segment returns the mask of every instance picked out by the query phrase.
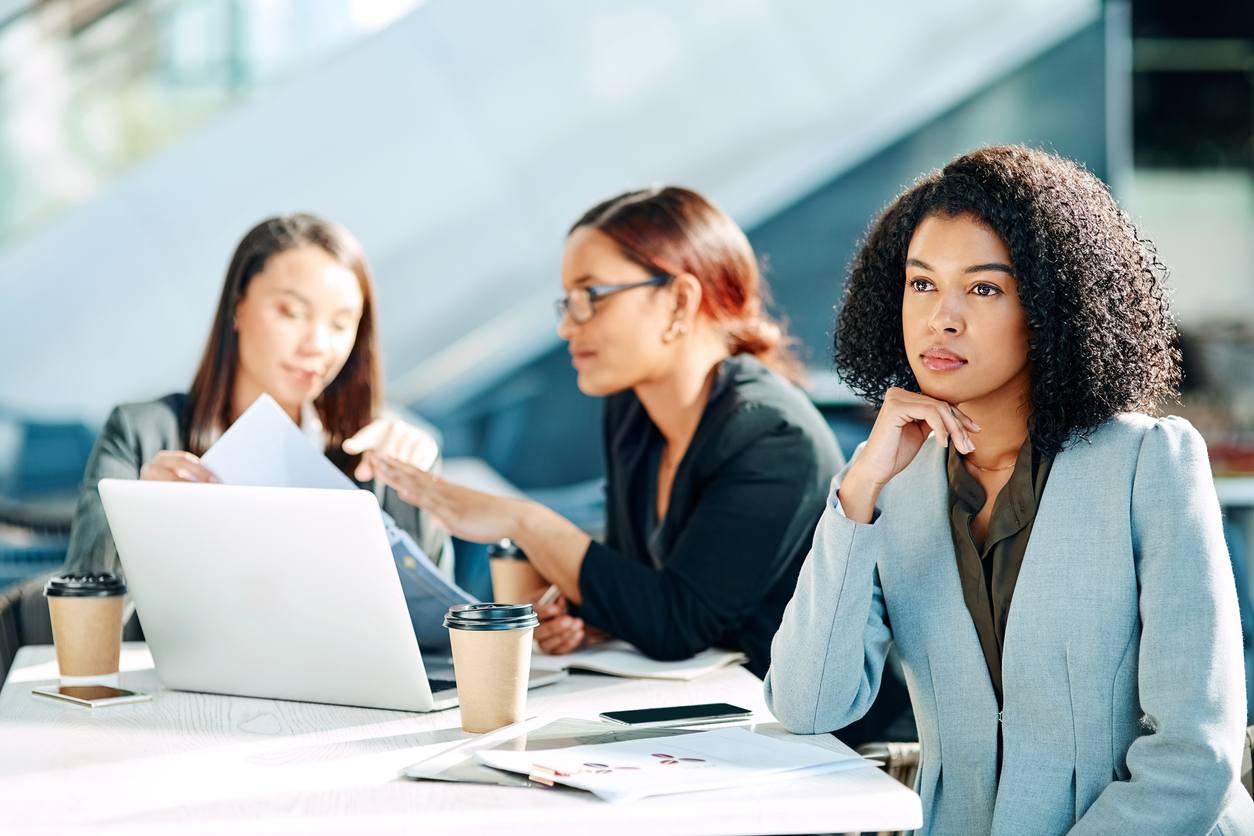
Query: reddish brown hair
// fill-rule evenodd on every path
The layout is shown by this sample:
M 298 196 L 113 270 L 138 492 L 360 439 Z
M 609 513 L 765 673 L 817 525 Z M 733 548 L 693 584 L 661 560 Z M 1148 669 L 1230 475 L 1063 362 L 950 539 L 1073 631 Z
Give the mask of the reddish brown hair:
M 341 444 L 373 419 L 379 410 L 382 388 L 381 358 L 376 327 L 373 284 L 362 248 L 352 233 L 337 224 L 305 212 L 266 219 L 250 230 L 239 243 L 230 263 L 209 338 L 188 396 L 189 452 L 201 456 L 232 422 L 232 398 L 239 359 L 239 340 L 234 325 L 235 310 L 253 277 L 262 271 L 271 257 L 282 252 L 307 246 L 318 246 L 356 275 L 364 301 L 355 342 L 343 368 L 313 403 L 328 435 L 328 451 L 337 453 L 333 460 L 348 473 L 356 462 L 339 454 Z
M 768 315 L 769 292 L 747 237 L 730 216 L 695 191 L 679 187 L 669 186 L 627 192 L 602 202 L 588 210 L 570 229 L 570 233 L 582 227 L 593 227 L 613 240 L 627 259 L 654 273 L 691 274 L 700 282 L 703 290 L 700 312 L 727 330 L 731 354 L 752 353 L 771 369 L 796 383 L 801 381 L 803 368 L 791 350 L 792 339 L 787 335 L 785 325 Z

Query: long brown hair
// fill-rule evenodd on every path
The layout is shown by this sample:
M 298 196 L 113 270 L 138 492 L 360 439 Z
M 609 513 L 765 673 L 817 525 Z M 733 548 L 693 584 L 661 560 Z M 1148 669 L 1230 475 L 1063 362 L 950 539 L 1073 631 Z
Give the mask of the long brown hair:
M 796 383 L 803 378 L 803 368 L 790 348 L 793 342 L 783 323 L 768 315 L 769 291 L 747 237 L 730 216 L 701 195 L 687 188 L 668 186 L 626 192 L 593 206 L 569 230 L 591 227 L 613 239 L 627 259 L 654 273 L 661 272 L 671 275 L 689 273 L 699 281 L 703 291 L 700 312 L 726 329 L 731 354 L 751 353 L 776 372 Z
M 269 218 L 256 225 L 242 239 L 231 259 L 209 338 L 189 393 L 188 416 L 188 452 L 201 456 L 228 427 L 232 419 L 232 400 L 239 358 L 239 343 L 234 321 L 236 307 L 245 294 L 250 280 L 264 269 L 269 259 L 278 253 L 306 246 L 317 246 L 356 274 L 364 302 L 354 345 L 342 369 L 313 403 L 328 436 L 328 450 L 339 453 L 340 445 L 376 416 L 381 402 L 382 382 L 381 356 L 377 337 L 373 283 L 363 251 L 355 237 L 344 227 L 306 212 Z M 353 462 L 338 454 L 333 460 L 348 472 Z

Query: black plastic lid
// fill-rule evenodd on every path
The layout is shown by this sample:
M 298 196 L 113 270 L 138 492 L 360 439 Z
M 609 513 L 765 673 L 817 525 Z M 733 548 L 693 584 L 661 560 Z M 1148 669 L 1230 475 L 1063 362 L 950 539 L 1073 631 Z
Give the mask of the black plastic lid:
M 45 585 L 44 594 L 49 597 L 112 597 L 125 594 L 127 590 L 125 582 L 117 575 L 105 573 L 103 574 L 64 574 L 52 577 Z
M 539 620 L 531 604 L 477 603 L 451 606 L 443 621 L 445 627 L 452 629 L 476 631 L 500 631 L 532 628 L 538 626 Z
M 505 538 L 488 546 L 487 553 L 488 557 L 492 559 L 508 559 L 527 560 L 526 556 L 512 540 Z

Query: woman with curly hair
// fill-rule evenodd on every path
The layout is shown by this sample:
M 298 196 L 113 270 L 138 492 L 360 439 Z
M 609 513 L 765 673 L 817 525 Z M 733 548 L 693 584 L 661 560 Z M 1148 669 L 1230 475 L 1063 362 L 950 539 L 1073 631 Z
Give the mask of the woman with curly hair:
M 772 649 L 766 696 L 777 717 L 795 733 L 824 733 L 860 717 L 877 694 L 890 642 L 899 650 L 919 727 L 923 756 L 918 782 L 926 833 L 1254 833 L 1254 804 L 1238 783 L 1245 703 L 1236 597 L 1204 442 L 1186 421 L 1147 415 L 1178 383 L 1176 334 L 1165 298 L 1163 267 L 1099 180 L 1068 160 L 1024 147 L 990 147 L 963 156 L 908 188 L 874 223 L 852 263 L 837 324 L 834 362 L 847 383 L 881 408 L 869 437 L 834 481 L 826 510 Z

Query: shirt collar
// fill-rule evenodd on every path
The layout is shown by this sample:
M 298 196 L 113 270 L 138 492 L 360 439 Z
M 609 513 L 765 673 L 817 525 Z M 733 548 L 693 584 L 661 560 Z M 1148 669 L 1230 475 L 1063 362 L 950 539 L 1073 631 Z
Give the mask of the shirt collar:
M 302 432 L 316 448 L 323 449 L 326 445 L 326 437 L 324 427 L 317 411 L 312 401 L 307 401 L 302 406 L 300 416 L 300 428 Z
M 1030 436 L 1020 448 L 1013 471 L 1002 493 L 998 496 L 985 539 L 986 549 L 994 543 L 1018 532 L 1034 519 L 1047 471 L 1035 456 Z M 964 513 L 974 516 L 982 509 L 987 499 L 987 494 L 979 482 L 965 467 L 964 458 L 951 443 L 948 453 L 947 469 L 953 504 Z

